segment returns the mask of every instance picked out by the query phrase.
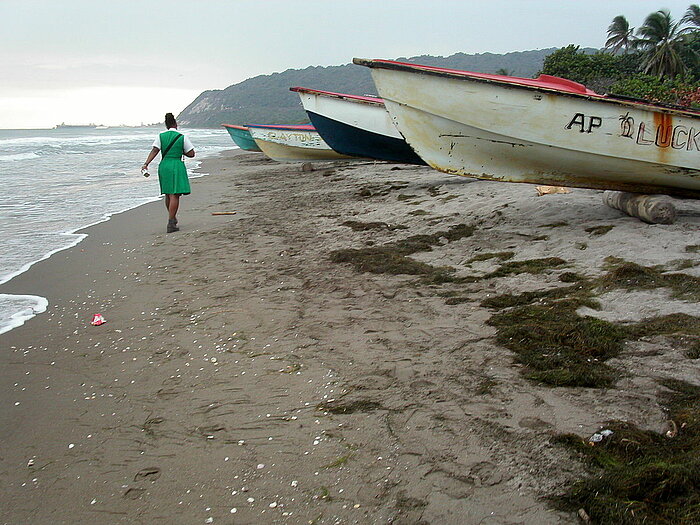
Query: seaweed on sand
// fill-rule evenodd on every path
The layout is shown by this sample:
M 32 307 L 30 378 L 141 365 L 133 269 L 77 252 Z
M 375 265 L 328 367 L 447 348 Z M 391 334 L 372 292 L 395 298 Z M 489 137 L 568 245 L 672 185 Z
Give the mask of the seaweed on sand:
M 478 262 L 492 259 L 496 258 L 502 261 L 510 259 L 516 254 L 512 251 L 507 251 L 505 252 L 494 252 L 482 253 L 475 256 L 468 260 L 466 264 L 470 264 L 474 262 Z
M 700 523 L 700 387 L 682 381 L 666 379 L 659 382 L 666 390 L 660 397 L 668 412 L 670 427 L 665 434 L 648 430 L 642 430 L 631 424 L 617 421 L 606 426 L 614 432 L 602 441 L 593 445 L 578 436 L 571 434 L 557 436 L 552 439 L 574 451 L 595 469 L 595 475 L 578 481 L 555 501 L 560 507 L 570 510 L 584 509 L 593 523 L 620 524 L 656 523 L 665 524 L 683 524 Z
M 433 246 L 440 244 L 440 239 L 445 238 L 449 243 L 472 235 L 475 227 L 462 224 L 453 227 L 448 230 L 431 234 L 417 235 L 383 245 L 357 249 L 347 249 L 337 250 L 331 253 L 331 262 L 351 264 L 359 271 L 379 274 L 384 273 L 391 274 L 422 275 L 434 282 L 448 280 L 453 269 L 448 267 L 437 267 L 411 259 L 409 255 L 419 252 L 431 251 Z
M 485 278 L 500 277 L 510 275 L 523 273 L 538 274 L 543 272 L 548 269 L 561 266 L 566 265 L 566 261 L 558 257 L 549 257 L 545 258 L 517 261 L 512 261 L 504 263 L 496 270 L 483 277 Z
M 617 372 L 603 362 L 620 353 L 626 336 L 624 329 L 612 323 L 590 317 L 582 317 L 575 312 L 581 305 L 590 305 L 590 298 L 548 298 L 537 303 L 520 305 L 497 313 L 487 323 L 497 328 L 496 342 L 515 352 L 518 361 L 527 366 L 526 377 L 553 386 L 569 386 L 602 387 L 610 386 L 617 377 Z
M 391 225 L 387 223 L 378 221 L 373 222 L 351 221 L 346 221 L 341 224 L 350 228 L 354 231 L 364 231 L 385 229 L 389 230 L 406 229 L 409 227 L 403 225 Z
M 671 289 L 673 297 L 681 299 L 700 301 L 700 278 L 685 273 L 663 273 L 662 268 L 656 267 L 646 267 L 630 262 L 613 259 L 608 262 L 612 266 L 609 272 L 600 279 L 599 283 L 602 288 L 650 289 L 664 287 Z
M 517 294 L 506 294 L 482 300 L 482 306 L 499 310 L 488 322 L 497 329 L 496 341 L 515 353 L 519 362 L 527 366 L 526 373 L 529 378 L 553 386 L 610 387 L 620 373 L 605 364 L 606 360 L 617 355 L 626 341 L 654 335 L 674 336 L 681 334 L 691 337 L 686 356 L 694 359 L 700 351 L 700 318 L 680 313 L 671 314 L 624 325 L 578 315 L 577 310 L 583 306 L 598 308 L 595 292 L 615 288 L 627 289 L 669 287 L 678 298 L 695 298 L 700 292 L 697 278 L 684 274 L 664 274 L 660 268 L 643 267 L 626 261 L 615 260 L 604 275 L 596 279 L 569 276 L 565 281 L 575 281 L 573 285 Z

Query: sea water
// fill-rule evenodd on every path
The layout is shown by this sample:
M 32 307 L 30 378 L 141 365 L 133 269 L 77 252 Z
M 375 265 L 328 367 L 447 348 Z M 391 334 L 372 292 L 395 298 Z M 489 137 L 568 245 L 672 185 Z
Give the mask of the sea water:
M 150 166 L 151 177 L 143 178 L 140 169 L 150 150 L 156 135 L 164 129 L 159 127 L 94 129 L 85 127 L 44 130 L 0 130 L 0 178 L 3 190 L 0 199 L 0 284 L 25 271 L 33 264 L 80 242 L 86 236 L 75 232 L 90 225 L 106 220 L 112 215 L 158 199 L 159 191 L 157 172 L 158 157 Z M 0 294 L 0 335 L 46 309 L 48 303 L 43 297 Z M 236 147 L 224 129 L 183 129 L 194 145 L 198 157 L 185 160 L 190 178 L 206 174 L 194 173 L 202 158 Z

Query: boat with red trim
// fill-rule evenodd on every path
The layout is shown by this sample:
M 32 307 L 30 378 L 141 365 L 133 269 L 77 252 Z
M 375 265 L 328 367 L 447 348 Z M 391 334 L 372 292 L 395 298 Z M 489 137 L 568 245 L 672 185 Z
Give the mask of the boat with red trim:
M 254 151 L 258 152 L 262 151 L 255 142 L 252 137 L 248 128 L 244 126 L 229 124 L 221 124 L 228 132 L 235 144 L 242 149 L 248 151 Z
M 419 156 L 435 169 L 449 173 L 490 180 L 617 190 L 641 193 L 659 193 L 700 198 L 700 111 L 598 94 L 573 81 L 546 75 L 531 79 L 485 74 L 384 60 L 356 59 L 352 62 L 370 68 L 379 93 L 402 134 Z
M 321 136 L 332 149 L 345 155 L 375 159 L 393 162 L 425 165 L 425 163 L 406 142 L 393 122 L 381 98 L 338 93 L 301 87 L 293 87 L 289 89 L 297 93 L 310 120 Z

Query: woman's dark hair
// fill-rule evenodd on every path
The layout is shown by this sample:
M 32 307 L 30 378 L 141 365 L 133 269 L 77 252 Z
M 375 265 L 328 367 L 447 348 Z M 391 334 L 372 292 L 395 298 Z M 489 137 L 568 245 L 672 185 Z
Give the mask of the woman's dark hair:
M 177 123 L 175 118 L 173 114 L 171 113 L 166 113 L 165 118 L 165 122 L 166 128 L 175 128 L 177 127 Z

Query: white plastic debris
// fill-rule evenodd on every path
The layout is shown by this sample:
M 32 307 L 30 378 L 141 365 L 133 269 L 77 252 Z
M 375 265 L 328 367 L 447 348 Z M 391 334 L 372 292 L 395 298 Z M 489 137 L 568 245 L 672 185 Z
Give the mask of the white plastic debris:
M 593 434 L 588 440 L 589 444 L 593 444 L 602 442 L 606 438 L 613 434 L 613 430 L 605 429 L 600 431 Z

